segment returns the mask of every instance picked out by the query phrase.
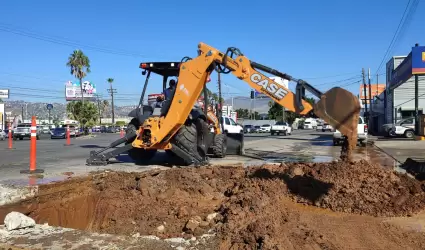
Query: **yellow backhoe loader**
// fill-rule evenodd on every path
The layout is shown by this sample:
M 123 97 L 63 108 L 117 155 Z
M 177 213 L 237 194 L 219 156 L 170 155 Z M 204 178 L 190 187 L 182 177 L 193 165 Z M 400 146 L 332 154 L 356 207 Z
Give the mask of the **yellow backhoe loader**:
M 157 150 L 164 150 L 183 159 L 185 165 L 203 165 L 208 163 L 208 151 L 216 151 L 212 154 L 220 155 L 219 151 L 233 149 L 238 154 L 243 154 L 243 134 L 224 134 L 219 130 L 211 131 L 207 124 L 207 110 L 203 110 L 195 105 L 201 93 L 205 88 L 209 78 L 214 70 L 222 74 L 232 74 L 259 92 L 267 95 L 274 101 L 286 108 L 286 110 L 302 114 L 306 114 L 311 111 L 349 138 L 357 138 L 357 122 L 360 110 L 359 100 L 350 92 L 340 87 L 335 87 L 324 93 L 302 80 L 250 60 L 241 53 L 239 49 L 231 47 L 224 53 L 204 43 L 199 43 L 198 48 L 198 56 L 194 58 L 184 57 L 180 63 L 143 63 L 139 66 L 148 74 L 139 105 L 140 106 L 129 114 L 134 118 L 129 125 L 125 137 L 114 142 L 107 148 L 97 151 L 92 151 L 87 161 L 87 165 L 107 164 L 111 158 L 128 151 L 133 159 L 151 159 Z M 173 76 L 177 77 L 178 81 L 169 98 L 163 102 L 160 108 L 154 108 L 142 104 L 149 77 L 151 72 L 159 74 L 164 76 L 163 84 L 164 90 L 168 77 Z M 270 79 L 264 73 L 279 77 L 296 82 L 296 93 Z M 304 100 L 306 90 L 320 99 L 314 106 Z M 170 73 L 170 68 L 174 68 L 173 73 Z M 127 145 L 116 148 L 119 144 Z M 114 147 L 111 152 L 106 151 Z M 220 113 L 215 117 L 221 117 Z

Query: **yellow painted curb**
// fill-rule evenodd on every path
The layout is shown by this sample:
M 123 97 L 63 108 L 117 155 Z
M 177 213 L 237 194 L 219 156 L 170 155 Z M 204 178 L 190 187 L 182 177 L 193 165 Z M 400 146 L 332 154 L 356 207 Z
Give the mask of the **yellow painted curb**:
M 419 141 L 425 140 L 425 136 L 415 136 L 415 140 L 421 140 Z

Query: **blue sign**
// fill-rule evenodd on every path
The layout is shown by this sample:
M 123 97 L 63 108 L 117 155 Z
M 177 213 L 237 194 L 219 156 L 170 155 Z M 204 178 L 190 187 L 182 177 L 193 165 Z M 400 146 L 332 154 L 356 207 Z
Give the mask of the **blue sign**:
M 48 110 L 52 110 L 53 109 L 53 105 L 51 104 L 47 104 L 47 108 Z
M 408 80 L 414 75 L 425 74 L 425 46 L 418 46 L 412 47 L 412 51 L 409 54 L 397 68 L 392 72 L 392 76 L 389 83 L 390 87 L 390 91 L 398 87 Z
M 412 48 L 412 74 L 425 74 L 425 46 L 418 46 Z
M 395 70 L 393 70 L 392 76 L 390 82 L 390 90 L 392 90 L 398 87 L 408 80 L 412 77 L 412 53 L 410 53 Z

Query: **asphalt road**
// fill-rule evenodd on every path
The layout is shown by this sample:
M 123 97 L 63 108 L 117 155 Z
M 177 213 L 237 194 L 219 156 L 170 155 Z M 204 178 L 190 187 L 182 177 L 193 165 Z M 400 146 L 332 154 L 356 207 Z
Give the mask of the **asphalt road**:
M 37 168 L 46 170 L 47 175 L 57 175 L 65 172 L 82 173 L 103 169 L 120 169 L 130 171 L 139 171 L 155 167 L 151 165 L 164 165 L 164 153 L 160 151 L 149 165 L 135 165 L 128 156 L 124 154 L 118 157 L 116 162 L 105 167 L 85 166 L 86 159 L 90 156 L 90 151 L 101 149 L 120 137 L 119 133 L 115 134 L 99 134 L 95 137 L 71 138 L 71 146 L 65 146 L 66 140 L 58 139 L 51 140 L 49 136 L 45 136 L 37 141 Z M 313 162 L 330 161 L 339 158 L 341 148 L 332 145 L 332 133 L 327 133 L 310 130 L 294 130 L 292 134 L 287 136 L 272 136 L 268 133 L 260 134 L 245 134 L 245 150 L 248 155 L 260 157 L 271 162 L 294 161 L 308 161 Z M 14 179 L 22 179 L 27 177 L 20 174 L 20 170 L 29 169 L 30 155 L 30 140 L 13 141 L 13 150 L 8 149 L 8 140 L 0 141 L 0 183 Z M 381 152 L 372 147 L 357 148 L 355 154 L 356 159 L 366 158 L 390 166 L 394 165 L 394 160 Z M 237 156 L 228 156 L 223 159 L 213 159 L 214 164 L 223 164 L 242 163 L 246 165 L 254 164 L 254 160 L 250 158 Z

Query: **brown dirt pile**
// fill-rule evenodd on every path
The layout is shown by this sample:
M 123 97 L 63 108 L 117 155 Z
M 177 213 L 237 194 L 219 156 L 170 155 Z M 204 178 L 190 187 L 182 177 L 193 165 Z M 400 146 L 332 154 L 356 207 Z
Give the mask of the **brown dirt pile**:
M 367 162 L 362 160 L 362 161 L 355 163 L 334 162 L 327 164 L 316 164 L 312 163 L 302 164 L 289 164 L 281 168 L 273 169 L 270 175 L 285 180 L 287 188 L 288 195 L 298 202 L 317 206 L 330 209 L 336 211 L 377 216 L 402 216 L 411 215 L 420 211 L 425 207 L 425 199 L 424 184 L 405 175 L 396 173 L 388 170 L 384 170 L 381 166 Z
M 395 174 L 364 162 L 352 164 L 344 163 L 291 164 L 280 166 L 268 166 L 245 169 L 241 167 L 216 167 L 173 169 L 163 171 L 155 170 L 142 173 L 129 173 L 113 172 L 96 174 L 88 178 L 77 178 L 66 182 L 40 186 L 40 196 L 17 204 L 0 208 L 0 221 L 10 211 L 20 211 L 26 213 L 38 222 L 104 233 L 132 235 L 138 233 L 142 235 L 153 234 L 163 238 L 180 236 L 187 237 L 197 236 L 212 230 L 217 232 L 222 241 L 221 249 L 251 249 L 256 247 L 263 249 L 396 249 L 404 248 L 425 249 L 425 239 L 418 233 L 406 232 L 382 222 L 380 218 L 361 215 L 337 213 L 320 208 L 298 204 L 292 201 L 349 212 L 376 215 L 401 215 L 416 212 L 425 206 L 425 201 L 419 181 Z M 215 212 L 219 213 L 213 220 L 207 218 Z

